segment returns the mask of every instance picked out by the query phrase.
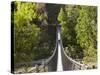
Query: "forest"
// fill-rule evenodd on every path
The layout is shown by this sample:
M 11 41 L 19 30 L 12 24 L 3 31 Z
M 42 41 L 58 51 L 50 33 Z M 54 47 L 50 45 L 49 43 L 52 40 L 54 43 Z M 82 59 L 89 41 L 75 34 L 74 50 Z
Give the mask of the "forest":
M 61 25 L 61 35 L 64 48 L 65 51 L 67 55 L 74 59 L 81 59 L 85 65 L 91 62 L 95 64 L 96 64 L 97 60 L 97 7 L 95 6 L 76 5 L 60 4 L 41 3 L 26 2 L 22 2 L 18 1 L 17 3 L 16 1 L 11 3 L 11 27 L 13 27 L 14 39 L 14 63 L 24 62 L 42 59 L 46 59 L 51 56 L 54 50 L 56 43 L 56 27 L 57 25 Z

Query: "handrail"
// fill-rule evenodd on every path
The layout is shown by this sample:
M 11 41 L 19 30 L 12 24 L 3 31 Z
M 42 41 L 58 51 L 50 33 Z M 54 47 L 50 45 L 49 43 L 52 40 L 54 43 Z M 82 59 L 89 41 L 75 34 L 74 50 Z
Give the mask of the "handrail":
M 61 47 L 61 52 L 62 58 L 63 70 L 70 70 L 74 69 L 74 68 L 76 65 L 80 67 L 77 69 L 86 69 L 85 65 L 82 64 L 74 60 L 66 54 L 63 47 L 62 40 L 60 34 L 61 36 L 61 26 L 60 26 L 58 27 L 57 28 L 57 33 L 58 31 L 60 38 L 59 36 L 60 39 L 59 40 Z
M 65 53 L 64 49 L 63 47 L 63 51 L 66 57 L 74 63 L 81 66 L 85 66 L 84 65 L 74 60 Z
M 78 62 L 74 60 L 65 53 L 62 43 L 62 39 L 61 42 L 62 52 L 63 52 L 62 57 L 64 53 L 64 56 L 69 60 L 73 67 L 73 64 L 75 67 L 75 65 L 79 66 L 79 69 L 87 69 L 87 67 L 85 65 Z M 67 62 L 66 61 L 66 63 L 67 63 Z M 64 70 L 65 70 L 65 69 L 64 68 Z M 67 70 L 67 69 L 66 68 L 66 70 Z M 70 70 L 71 70 L 71 69 L 70 68 Z
M 46 61 L 44 61 L 44 65 L 48 66 L 48 71 L 56 71 L 57 70 L 57 59 L 58 57 L 57 57 L 57 54 L 58 54 L 58 40 L 57 40 L 57 34 L 56 34 L 56 45 L 53 54 L 48 59 L 46 59 Z M 56 32 L 57 33 L 57 32 Z
M 23 62 L 15 64 L 16 67 L 22 65 L 30 65 L 34 66 L 37 65 L 41 65 L 48 66 L 48 71 L 56 71 L 57 67 L 57 56 L 58 52 L 57 47 L 58 46 L 57 42 L 58 42 L 56 38 L 56 45 L 52 55 L 48 58 L 43 60 L 34 61 L 28 62 Z
M 56 53 L 57 49 L 57 44 L 56 46 L 53 53 L 49 58 L 45 60 L 45 63 L 49 63 L 49 60 L 50 62 Z

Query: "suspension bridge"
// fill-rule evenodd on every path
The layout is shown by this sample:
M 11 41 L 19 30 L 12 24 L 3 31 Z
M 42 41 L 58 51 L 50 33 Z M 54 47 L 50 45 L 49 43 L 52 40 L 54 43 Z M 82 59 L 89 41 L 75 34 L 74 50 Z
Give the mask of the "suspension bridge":
M 75 70 L 83 70 L 88 68 L 85 66 L 85 65 L 78 62 L 74 60 L 65 53 L 62 42 L 61 35 L 61 27 L 59 24 L 56 29 L 57 29 L 56 34 L 56 46 L 52 55 L 47 59 L 37 61 L 27 62 L 19 63 L 16 65 L 23 65 L 32 64 L 33 66 L 38 65 L 43 65 L 44 71 L 46 66 L 48 68 L 48 72 L 58 71 L 62 71 Z M 37 72 L 39 72 L 38 70 Z

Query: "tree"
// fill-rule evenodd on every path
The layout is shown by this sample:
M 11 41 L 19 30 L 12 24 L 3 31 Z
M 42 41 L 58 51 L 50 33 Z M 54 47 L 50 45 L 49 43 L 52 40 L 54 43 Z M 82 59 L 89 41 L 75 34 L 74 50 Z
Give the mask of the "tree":
M 53 48 L 54 50 L 55 44 L 55 33 L 53 33 L 53 31 L 55 32 L 55 28 L 53 29 L 52 27 L 48 27 L 46 20 L 47 20 L 47 12 L 45 8 L 45 4 L 41 3 L 39 5 L 39 3 L 23 2 L 14 2 L 12 3 L 14 7 L 12 9 L 12 15 L 11 13 L 12 17 L 11 19 L 12 21 L 12 25 L 14 28 L 14 62 L 17 63 L 17 62 L 30 61 L 41 59 L 48 58 L 52 53 Z
M 96 62 L 97 57 L 96 59 L 97 51 L 97 18 L 96 20 L 97 16 L 97 8 L 96 7 L 86 6 L 82 6 L 80 10 L 79 18 L 78 18 L 76 27 L 75 28 L 77 35 L 77 41 L 84 50 L 84 59 L 83 57 L 84 63 L 95 62 Z
M 60 23 L 62 27 L 61 26 L 62 32 L 61 33 L 64 47 L 67 54 L 73 58 L 75 59 L 78 58 L 83 58 L 83 51 L 79 44 L 77 44 L 76 34 L 75 29 L 75 27 L 77 23 L 77 19 L 79 15 L 79 6 L 70 5 L 66 5 L 62 7 L 58 16 L 58 21 L 60 21 Z M 68 47 L 68 49 L 65 48 Z
M 38 41 L 37 42 L 38 38 L 39 40 L 40 28 L 39 28 L 33 23 L 31 26 L 30 21 L 33 19 L 31 18 L 36 18 L 37 13 L 36 15 L 35 11 L 36 5 L 35 3 L 29 3 L 15 2 L 15 8 L 13 8 L 17 10 L 14 10 L 14 16 L 13 14 L 14 20 L 14 24 L 11 25 L 14 25 L 14 43 L 15 41 L 14 45 L 15 43 L 14 48 L 14 57 L 15 63 L 18 62 L 25 61 L 29 61 L 35 58 L 35 54 L 33 54 L 34 52 L 34 47 L 37 45 Z

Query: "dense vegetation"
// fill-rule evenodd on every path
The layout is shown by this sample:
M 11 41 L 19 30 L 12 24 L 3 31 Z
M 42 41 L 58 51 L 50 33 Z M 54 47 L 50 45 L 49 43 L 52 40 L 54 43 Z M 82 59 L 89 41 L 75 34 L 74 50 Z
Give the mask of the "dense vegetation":
M 51 26 L 47 26 L 47 20 L 46 22 L 47 15 L 45 11 L 46 11 L 44 7 L 44 4 L 40 4 L 40 5 L 35 3 L 28 3 L 20 2 L 16 2 L 11 4 L 13 5 L 11 6 L 14 6 L 14 11 L 12 8 L 12 25 L 14 25 L 14 40 L 15 38 L 14 42 L 15 46 L 14 44 L 14 57 L 15 63 L 25 61 L 31 61 L 39 59 L 41 59 L 49 57 L 52 53 L 55 46 L 55 27 Z M 41 9 L 40 7 L 41 6 Z M 50 30 L 51 29 L 53 30 Z
M 88 6 L 77 6 L 71 5 L 68 5 L 64 6 L 64 7 L 60 9 L 60 14 L 59 12 L 58 21 L 59 19 L 61 26 L 62 24 L 62 38 L 66 53 L 73 58 L 75 59 L 79 58 L 77 59 L 83 59 L 83 62 L 86 64 L 90 62 L 96 62 L 97 60 L 96 56 L 97 58 L 97 9 L 96 7 Z
M 12 2 L 12 6 L 11 13 L 12 11 L 11 17 L 12 15 L 11 20 L 12 26 L 14 26 L 14 59 L 15 63 L 20 62 L 26 61 L 30 61 L 47 58 L 51 55 L 55 47 L 56 35 L 56 25 L 60 24 L 62 29 L 61 34 L 64 47 L 65 50 L 67 54 L 71 57 L 75 59 L 81 59 L 85 62 L 84 63 L 94 62 L 94 64 L 97 60 L 97 7 L 93 6 L 86 6 L 70 5 L 66 5 L 48 4 L 40 3 L 22 2 Z

